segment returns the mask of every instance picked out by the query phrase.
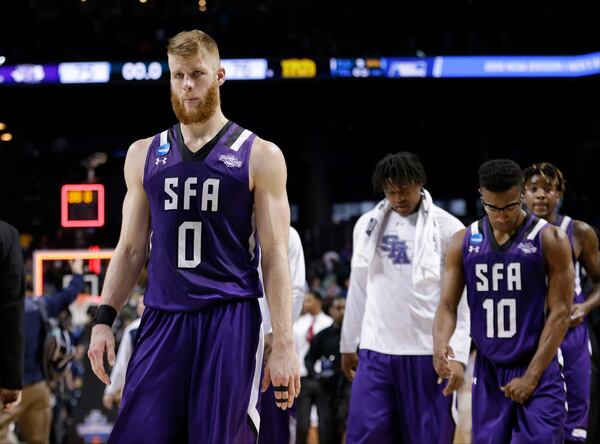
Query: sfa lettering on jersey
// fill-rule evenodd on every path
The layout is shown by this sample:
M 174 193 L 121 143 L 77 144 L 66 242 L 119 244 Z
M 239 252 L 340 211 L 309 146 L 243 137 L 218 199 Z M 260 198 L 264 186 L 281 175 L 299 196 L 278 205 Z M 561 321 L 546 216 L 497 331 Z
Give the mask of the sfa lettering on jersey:
M 397 235 L 383 235 L 382 238 L 381 243 L 378 247 L 381 257 L 386 257 L 391 259 L 393 264 L 397 265 L 410 264 L 411 262 L 408 252 L 409 246 L 406 240 L 400 240 Z
M 177 209 L 189 210 L 192 198 L 198 195 L 198 177 L 190 177 L 186 178 L 183 184 L 183 191 L 180 187 L 180 178 L 176 177 L 168 177 L 164 179 L 164 190 L 168 197 L 164 200 L 164 210 L 179 210 Z M 218 211 L 219 179 L 209 178 L 202 183 L 202 187 L 200 207 L 201 211 L 209 211 L 214 212 Z
M 521 291 L 522 287 L 521 274 L 521 263 L 517 262 L 505 265 L 504 263 L 496 263 L 491 266 L 491 270 L 487 263 L 479 264 L 475 264 L 475 272 L 477 279 L 476 290 L 480 292 L 497 291 Z M 501 284 L 503 288 L 500 288 Z

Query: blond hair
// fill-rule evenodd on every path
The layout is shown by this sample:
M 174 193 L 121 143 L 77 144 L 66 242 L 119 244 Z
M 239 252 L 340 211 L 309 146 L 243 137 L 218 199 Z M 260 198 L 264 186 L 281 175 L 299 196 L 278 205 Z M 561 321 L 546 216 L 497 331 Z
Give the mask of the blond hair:
M 214 59 L 218 67 L 220 63 L 220 59 L 218 47 L 216 42 L 211 36 L 204 32 L 199 30 L 193 30 L 191 31 L 184 31 L 179 33 L 170 39 L 167 46 L 167 54 L 175 55 L 186 58 L 196 56 L 199 52 L 205 60 L 210 59 Z

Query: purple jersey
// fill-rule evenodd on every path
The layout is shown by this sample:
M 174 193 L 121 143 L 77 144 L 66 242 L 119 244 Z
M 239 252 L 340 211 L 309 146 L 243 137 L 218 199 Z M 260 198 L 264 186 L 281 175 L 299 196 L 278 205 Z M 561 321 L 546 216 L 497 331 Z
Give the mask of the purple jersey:
M 581 284 L 581 275 L 580 264 L 575 256 L 574 245 L 574 223 L 573 219 L 568 216 L 564 215 L 559 215 L 556 221 L 555 225 L 559 227 L 566 232 L 569 238 L 571 244 L 574 267 L 575 267 L 575 294 L 573 303 L 581 303 L 585 302 L 585 296 L 582 291 Z
M 548 222 L 527 214 L 526 219 L 509 240 L 502 245 L 498 245 L 493 234 L 493 230 L 487 217 L 475 222 L 468 227 L 463 242 L 463 267 L 471 316 L 471 336 L 479 351 L 494 364 L 503 365 L 514 365 L 529 361 L 537 348 L 539 339 L 545 323 L 545 310 L 547 291 L 546 274 L 542 250 L 541 231 Z
M 250 154 L 255 135 L 232 122 L 228 122 L 214 138 L 195 154 L 186 147 L 179 124 L 154 137 L 147 154 L 144 176 L 144 186 L 150 206 L 151 219 L 150 256 L 148 267 L 148 286 L 145 295 L 145 304 L 150 307 L 170 311 L 184 311 L 197 310 L 219 301 L 243 298 L 257 298 L 263 295 L 258 275 L 259 255 L 255 224 L 253 195 L 249 188 L 249 170 Z

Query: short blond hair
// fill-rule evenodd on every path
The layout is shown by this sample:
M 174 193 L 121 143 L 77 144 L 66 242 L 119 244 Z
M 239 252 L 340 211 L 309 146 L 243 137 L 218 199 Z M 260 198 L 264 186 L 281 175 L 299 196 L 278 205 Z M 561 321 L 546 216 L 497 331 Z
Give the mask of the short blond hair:
M 184 31 L 179 33 L 170 39 L 167 46 L 167 54 L 179 56 L 185 58 L 195 56 L 200 52 L 204 59 L 214 58 L 218 67 L 220 63 L 220 57 L 217 43 L 211 36 L 204 32 L 199 30 L 193 30 L 191 31 Z

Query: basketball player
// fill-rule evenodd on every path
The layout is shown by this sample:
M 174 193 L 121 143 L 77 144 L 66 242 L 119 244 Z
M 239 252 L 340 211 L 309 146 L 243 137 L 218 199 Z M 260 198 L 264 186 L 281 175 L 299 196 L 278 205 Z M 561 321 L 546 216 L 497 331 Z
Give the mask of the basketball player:
M 135 142 L 128 151 L 124 169 L 127 186 L 120 239 L 108 270 L 88 352 L 94 373 L 106 384 L 110 382 L 103 365 L 104 352 L 114 366 L 114 339 L 110 326 L 135 284 L 150 251 L 145 310 L 127 372 L 121 409 L 109 441 L 113 443 L 255 443 L 259 429 L 258 400 L 263 347 L 263 337 L 258 299 L 262 294 L 258 272 L 260 239 L 265 290 L 269 302 L 273 333 L 272 351 L 265 368 L 265 378 L 272 380 L 280 409 L 290 408 L 299 392 L 299 373 L 291 326 L 291 290 L 287 256 L 289 208 L 285 187 L 287 169 L 280 149 L 227 119 L 221 111 L 219 89 L 226 79 L 215 40 L 200 30 L 179 33 L 169 41 L 168 50 L 172 106 L 180 123 L 158 135 Z
M 538 163 L 524 169 L 524 200 L 528 211 L 537 217 L 542 218 L 564 230 L 568 235 L 571 242 L 575 267 L 575 295 L 571 313 L 571 323 L 564 340 L 560 347 L 564 360 L 563 372 L 567 388 L 567 398 L 568 410 L 565 431 L 566 442 L 586 442 L 590 394 L 591 360 L 588 332 L 584 320 L 588 313 L 600 305 L 600 252 L 598 248 L 598 239 L 593 228 L 584 222 L 572 219 L 568 216 L 558 214 L 558 205 L 565 190 L 565 181 L 561 171 L 550 163 Z M 579 266 L 580 262 L 594 284 L 593 292 L 588 298 L 583 294 L 580 283 Z
M 478 169 L 481 200 L 487 216 L 459 232 L 452 238 L 446 258 L 446 267 L 441 299 L 434 322 L 434 366 L 441 378 L 449 375 L 448 358 L 454 353 L 448 341 L 455 327 L 457 305 L 465 284 L 471 315 L 471 336 L 478 350 L 475 365 L 472 397 L 473 443 L 563 443 L 566 397 L 556 352 L 568 328 L 574 285 L 574 274 L 568 237 L 563 231 L 532 215 L 528 215 L 522 208 L 522 173 L 519 165 L 509 159 L 487 161 Z
M 449 365 L 452 369 L 448 383 L 441 386 L 431 364 L 433 352 L 432 323 L 439 297 L 444 258 L 448 240 L 464 226 L 455 217 L 433 204 L 431 197 L 424 188 L 426 177 L 424 169 L 417 156 L 407 152 L 386 155 L 377 165 L 373 175 L 374 190 L 384 193 L 385 199 L 359 219 L 355 225 L 350 284 L 341 336 L 342 368 L 349 380 L 354 379 L 350 401 L 346 438 L 348 443 L 452 443 L 455 427 L 451 415 L 452 396 L 447 398 L 461 385 L 470 347 L 466 301 L 461 305 L 460 327 L 452 339 L 456 355 Z
M 290 419 L 291 410 L 283 410 L 277 407 L 276 400 L 273 395 L 273 386 L 263 381 L 260 405 L 261 424 L 258 444 L 287 444 L 290 440 Z M 292 288 L 292 318 L 294 323 L 298 318 L 302 309 L 306 285 L 306 269 L 302 244 L 299 234 L 294 228 L 290 226 L 288 249 L 288 258 Z M 267 362 L 271 351 L 272 337 L 268 307 L 265 301 L 262 297 L 259 301 L 265 329 L 265 349 L 263 362 Z

